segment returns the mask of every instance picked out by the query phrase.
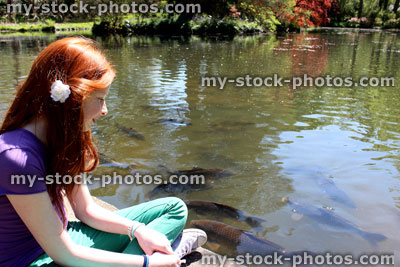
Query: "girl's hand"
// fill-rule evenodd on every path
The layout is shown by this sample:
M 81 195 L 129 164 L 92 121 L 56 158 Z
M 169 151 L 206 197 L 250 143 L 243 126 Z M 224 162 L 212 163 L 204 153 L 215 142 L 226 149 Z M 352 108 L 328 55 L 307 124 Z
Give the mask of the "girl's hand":
M 140 246 L 142 248 L 146 255 L 151 255 L 155 252 L 159 252 L 164 253 L 170 255 L 174 255 L 171 245 L 169 241 L 164 234 L 161 233 L 146 226 L 140 226 L 135 232 L 134 234 L 137 239 Z
M 149 256 L 149 267 L 165 267 L 163 266 L 170 267 L 179 267 L 180 265 L 180 259 L 175 255 L 169 255 L 158 253 L 154 253 L 153 255 Z

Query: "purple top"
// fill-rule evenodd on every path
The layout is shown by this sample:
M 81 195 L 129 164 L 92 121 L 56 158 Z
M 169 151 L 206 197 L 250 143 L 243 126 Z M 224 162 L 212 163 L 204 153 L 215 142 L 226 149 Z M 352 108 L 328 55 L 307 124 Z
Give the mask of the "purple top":
M 43 179 L 30 183 L 28 178 L 26 178 L 26 183 L 17 184 L 17 179 L 11 179 L 11 175 L 30 175 L 30 177 L 44 178 L 47 172 L 46 165 L 46 152 L 45 147 L 34 134 L 24 129 L 18 129 L 13 131 L 4 133 L 0 136 L 0 217 L 0 266 L 25 266 L 31 262 L 44 252 L 16 212 L 6 196 L 7 195 L 33 194 L 47 191 L 47 187 Z

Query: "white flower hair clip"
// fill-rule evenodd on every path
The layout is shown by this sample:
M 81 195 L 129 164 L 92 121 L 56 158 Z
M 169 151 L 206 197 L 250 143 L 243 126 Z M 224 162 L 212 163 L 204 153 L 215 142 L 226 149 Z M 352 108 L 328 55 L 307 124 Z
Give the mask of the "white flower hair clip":
M 58 80 L 56 80 L 51 86 L 51 97 L 55 102 L 59 102 L 64 103 L 65 101 L 69 96 L 71 92 L 69 85 L 64 84 L 62 81 Z

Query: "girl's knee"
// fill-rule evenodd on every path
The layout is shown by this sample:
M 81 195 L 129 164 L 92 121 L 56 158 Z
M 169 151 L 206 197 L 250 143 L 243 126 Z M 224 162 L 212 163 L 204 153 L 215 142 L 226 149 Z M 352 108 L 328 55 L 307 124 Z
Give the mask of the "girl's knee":
M 183 215 L 184 215 L 185 219 L 187 217 L 188 211 L 187 207 L 184 201 L 179 198 L 175 197 L 166 197 L 165 200 L 172 206 L 170 207 L 174 207 L 174 210 L 177 211 Z

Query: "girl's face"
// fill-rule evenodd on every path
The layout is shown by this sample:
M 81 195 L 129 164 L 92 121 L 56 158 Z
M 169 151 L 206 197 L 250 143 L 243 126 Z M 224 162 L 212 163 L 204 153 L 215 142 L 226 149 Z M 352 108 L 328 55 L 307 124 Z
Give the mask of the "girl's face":
M 109 87 L 106 88 L 101 90 L 94 91 L 83 101 L 83 105 L 84 121 L 83 130 L 86 131 L 90 130 L 91 126 L 102 116 L 105 116 L 107 113 L 107 109 L 106 105 L 105 98 L 108 93 L 109 89 Z

